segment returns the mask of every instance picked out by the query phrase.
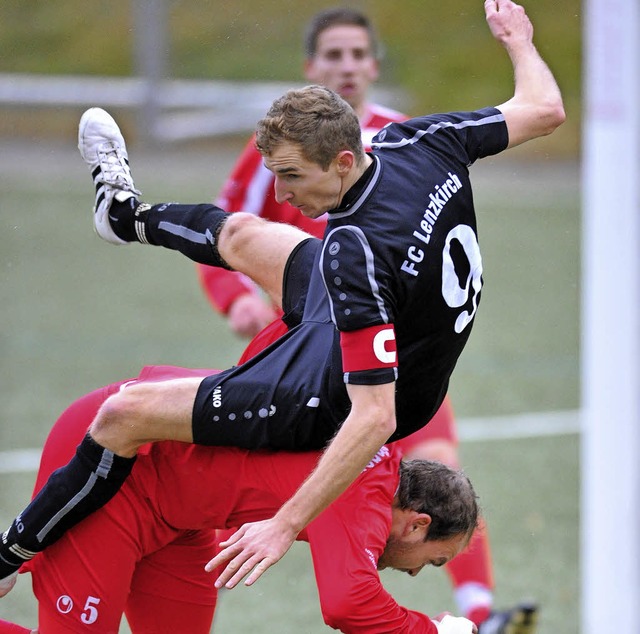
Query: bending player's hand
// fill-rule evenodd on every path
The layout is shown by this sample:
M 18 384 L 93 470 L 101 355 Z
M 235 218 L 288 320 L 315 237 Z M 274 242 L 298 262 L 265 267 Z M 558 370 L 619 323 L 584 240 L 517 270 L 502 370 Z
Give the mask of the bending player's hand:
M 0 580 L 0 598 L 3 597 L 9 593 L 15 585 L 17 580 L 18 573 L 17 571 Z
M 444 616 L 435 618 L 432 621 L 436 626 L 438 634 L 478 634 L 478 628 L 474 623 L 467 619 L 462 617 L 455 617 L 448 613 L 444 613 Z
M 215 583 L 216 588 L 225 587 L 229 589 L 233 588 L 246 576 L 245 586 L 249 586 L 256 582 L 268 568 L 281 559 L 296 539 L 297 533 L 276 517 L 272 519 L 243 525 L 227 540 L 220 543 L 221 552 L 205 566 L 205 571 L 210 572 L 221 565 L 226 564 Z

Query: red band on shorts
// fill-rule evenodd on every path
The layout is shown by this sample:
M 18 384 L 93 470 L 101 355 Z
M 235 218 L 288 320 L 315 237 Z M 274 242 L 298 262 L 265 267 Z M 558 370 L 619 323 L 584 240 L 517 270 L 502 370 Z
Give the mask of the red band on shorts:
M 394 328 L 392 324 L 383 324 L 349 332 L 341 332 L 341 342 L 343 366 L 343 372 L 355 372 L 365 370 L 389 368 L 397 367 L 397 354 Z

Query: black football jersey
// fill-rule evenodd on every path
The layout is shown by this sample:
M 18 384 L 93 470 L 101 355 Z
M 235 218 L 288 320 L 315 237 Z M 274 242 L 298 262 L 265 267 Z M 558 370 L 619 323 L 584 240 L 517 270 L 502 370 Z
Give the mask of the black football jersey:
M 323 448 L 347 416 L 350 405 L 345 383 L 374 384 L 396 381 L 397 430 L 390 440 L 402 438 L 428 423 L 446 395 L 449 379 L 471 330 L 482 290 L 482 266 L 468 166 L 479 158 L 499 152 L 508 146 L 507 130 L 503 115 L 496 108 L 477 111 L 432 115 L 386 126 L 373 140 L 373 163 L 344 197 L 340 208 L 331 211 L 323 241 L 311 238 L 291 255 L 285 272 L 284 305 L 289 332 L 246 363 L 203 380 L 194 409 L 194 437 L 198 443 L 286 449 Z M 358 361 L 345 368 L 348 355 Z
M 498 153 L 507 147 L 508 137 L 503 115 L 495 108 L 478 111 L 430 115 L 387 125 L 374 137 L 372 166 L 339 208 L 330 212 L 320 260 L 320 270 L 329 299 L 332 319 L 340 331 L 349 332 L 381 324 L 393 324 L 397 350 L 397 406 L 398 434 L 403 436 L 420 427 L 433 415 L 446 394 L 449 378 L 471 330 L 480 299 L 483 273 L 474 206 L 468 168 L 476 159 Z M 344 381 L 363 384 L 394 380 L 396 368 L 371 368 L 345 374 Z

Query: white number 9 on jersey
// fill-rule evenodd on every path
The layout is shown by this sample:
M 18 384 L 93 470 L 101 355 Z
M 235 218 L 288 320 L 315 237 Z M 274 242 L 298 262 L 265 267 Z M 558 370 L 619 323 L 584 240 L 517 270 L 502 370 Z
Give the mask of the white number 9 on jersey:
M 465 305 L 472 298 L 472 311 L 463 310 L 455 321 L 455 331 L 460 334 L 472 320 L 478 307 L 478 299 L 482 284 L 482 260 L 476 236 L 471 227 L 467 225 L 458 225 L 451 230 L 447 236 L 443 254 L 442 283 L 442 291 L 443 297 L 448 306 L 452 308 L 459 308 Z M 451 244 L 452 240 L 457 240 L 462 247 L 469 264 L 469 273 L 466 280 L 461 280 L 456 271 L 451 253 Z

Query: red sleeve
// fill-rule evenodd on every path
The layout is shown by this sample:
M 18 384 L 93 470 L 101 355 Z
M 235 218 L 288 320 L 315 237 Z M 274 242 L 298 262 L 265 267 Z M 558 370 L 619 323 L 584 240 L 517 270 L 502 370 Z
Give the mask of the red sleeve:
M 318 237 L 322 235 L 327 219 L 309 219 L 302 215 L 299 210 L 286 203 L 281 204 L 276 201 L 274 190 L 274 177 L 264 165 L 262 157 L 256 148 L 253 136 L 243 149 L 222 189 L 216 203 L 221 208 L 230 212 L 244 211 L 274 222 L 281 222 L 293 225 Z M 245 275 L 219 268 L 198 264 L 197 269 L 201 286 L 204 292 L 214 309 L 226 315 L 234 301 L 240 296 L 247 293 L 259 294 L 257 286 Z
M 397 474 L 397 461 L 377 464 L 363 474 L 353 486 L 307 527 L 306 535 L 310 544 L 323 617 L 326 624 L 347 634 L 437 634 L 436 627 L 427 615 L 400 606 L 382 585 L 377 568 L 377 561 L 385 546 L 391 523 L 391 504 L 398 477 L 382 471 L 394 466 Z
M 230 212 L 245 211 L 261 216 L 261 212 L 267 192 L 272 188 L 273 178 L 264 166 L 262 156 L 255 147 L 255 137 L 252 136 L 239 156 L 216 201 L 217 205 Z
M 246 211 L 262 217 L 264 204 L 268 192 L 272 187 L 272 179 L 264 173 L 262 158 L 254 144 L 253 135 L 239 156 L 216 201 L 217 205 L 228 212 Z M 197 270 L 201 287 L 214 309 L 226 315 L 232 303 L 240 296 L 247 293 L 258 293 L 257 288 L 249 278 L 242 274 L 215 267 L 197 264 Z

